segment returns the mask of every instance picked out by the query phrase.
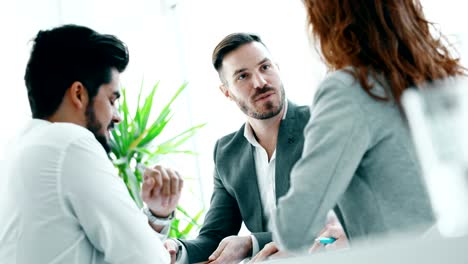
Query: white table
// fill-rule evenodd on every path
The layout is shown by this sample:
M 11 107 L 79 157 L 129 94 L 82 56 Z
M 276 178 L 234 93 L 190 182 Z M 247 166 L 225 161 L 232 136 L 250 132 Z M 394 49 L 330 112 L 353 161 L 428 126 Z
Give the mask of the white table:
M 382 240 L 370 245 L 354 247 L 352 250 L 344 250 L 332 252 L 327 252 L 284 259 L 271 260 L 263 263 L 273 264 L 306 263 L 347 264 L 347 263 L 366 264 L 440 264 L 468 264 L 468 237 L 458 238 L 436 238 L 416 239 L 409 237 L 400 237 L 397 238 Z

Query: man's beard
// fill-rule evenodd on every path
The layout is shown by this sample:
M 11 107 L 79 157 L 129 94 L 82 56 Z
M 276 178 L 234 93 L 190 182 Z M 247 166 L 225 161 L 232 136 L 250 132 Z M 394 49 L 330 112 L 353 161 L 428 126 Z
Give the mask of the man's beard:
M 265 103 L 266 108 L 267 110 L 263 112 L 255 111 L 254 106 L 250 108 L 246 102 L 236 99 L 237 104 L 240 108 L 246 115 L 256 119 L 263 120 L 271 118 L 279 114 L 284 107 L 284 103 L 285 93 L 283 85 L 281 85 L 280 90 L 280 99 L 279 104 L 276 110 L 274 103 L 269 101 Z M 257 98 L 265 93 L 270 91 L 274 91 L 274 88 L 268 86 L 257 90 L 255 94 L 251 97 L 253 104 Z
M 95 113 L 94 108 L 91 103 L 87 108 L 86 112 L 86 116 L 87 122 L 86 128 L 91 131 L 94 135 L 96 139 L 101 145 L 107 153 L 111 153 L 111 148 L 108 140 L 106 136 L 98 132 L 102 129 L 102 125 L 98 122 Z M 112 128 L 113 127 L 113 123 L 111 123 L 108 128 Z

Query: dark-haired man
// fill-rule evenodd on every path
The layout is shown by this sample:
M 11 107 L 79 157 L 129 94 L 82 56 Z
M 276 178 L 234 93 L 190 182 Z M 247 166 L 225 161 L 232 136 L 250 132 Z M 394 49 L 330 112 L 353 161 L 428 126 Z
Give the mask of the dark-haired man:
M 88 28 L 74 25 L 66 25 L 50 30 L 41 31 L 37 34 L 26 70 L 25 80 L 33 119 L 19 135 L 7 161 L 6 176 L 3 180 L 0 192 L 0 263 L 13 264 L 50 263 L 85 264 L 116 263 L 168 263 L 170 258 L 161 241 L 165 236 L 167 223 L 179 199 L 183 182 L 177 172 L 160 167 L 145 169 L 142 195 L 148 206 L 146 213 L 148 218 L 140 212 L 129 196 L 124 184 L 118 177 L 107 155 L 109 149 L 109 130 L 120 120 L 116 108 L 116 101 L 119 97 L 119 74 L 125 70 L 130 58 L 125 44 L 114 36 L 100 34 Z
M 284 88 L 280 76 L 278 67 L 267 48 L 257 35 L 243 33 L 236 33 L 227 36 L 217 45 L 213 53 L 212 62 L 219 75 L 221 81 L 220 90 L 227 98 L 236 103 L 242 112 L 246 115 L 247 121 L 239 130 L 218 140 L 214 152 L 215 171 L 214 176 L 214 188 L 210 207 L 199 235 L 195 240 L 168 240 L 166 246 L 172 254 L 179 253 L 180 262 L 193 263 L 208 260 L 213 263 L 231 263 L 255 254 L 266 244 L 272 241 L 271 232 L 272 228 L 271 211 L 275 208 L 278 198 L 284 195 L 289 188 L 289 175 L 293 165 L 300 158 L 304 140 L 302 132 L 310 116 L 308 107 L 298 106 L 286 100 Z M 247 236 L 237 236 L 243 221 L 252 234 Z M 176 242 L 182 245 L 182 252 L 178 252 Z

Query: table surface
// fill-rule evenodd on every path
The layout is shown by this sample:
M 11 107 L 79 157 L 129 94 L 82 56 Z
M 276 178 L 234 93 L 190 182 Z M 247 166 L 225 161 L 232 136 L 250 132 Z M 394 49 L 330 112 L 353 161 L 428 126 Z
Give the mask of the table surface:
M 457 238 L 446 238 L 436 237 L 421 239 L 416 239 L 412 237 L 399 236 L 394 238 L 376 241 L 375 243 L 363 245 L 355 247 L 351 250 L 341 250 L 294 257 L 284 259 L 270 260 L 262 263 L 275 264 L 302 263 L 314 263 L 341 264 L 348 263 L 371 264 L 379 263 L 380 264 L 413 264 L 417 263 L 432 264 L 446 263 L 455 264 L 468 264 L 468 236 Z

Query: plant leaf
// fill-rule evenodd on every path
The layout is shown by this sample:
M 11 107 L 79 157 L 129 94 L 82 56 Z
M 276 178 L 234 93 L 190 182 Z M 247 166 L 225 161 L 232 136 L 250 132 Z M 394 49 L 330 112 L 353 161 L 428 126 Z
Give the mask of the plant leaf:
M 142 81 L 138 95 L 136 110 L 132 118 L 128 103 L 127 90 L 122 88 L 122 99 L 119 105 L 119 111 L 122 117 L 122 122 L 116 125 L 111 134 L 110 144 L 112 153 L 109 156 L 113 161 L 114 166 L 118 169 L 119 175 L 125 183 L 131 197 L 140 208 L 144 205 L 140 195 L 141 185 L 143 176 L 141 171 L 136 168 L 138 164 L 144 164 L 156 159 L 162 155 L 174 153 L 197 154 L 192 151 L 179 149 L 181 145 L 196 133 L 196 131 L 206 124 L 197 125 L 182 132 L 158 145 L 151 144 L 164 130 L 173 117 L 172 104 L 180 94 L 186 87 L 187 82 L 180 86 L 172 97 L 161 110 L 154 121 L 150 122 L 150 118 L 151 112 L 154 106 L 154 97 L 159 86 L 159 82 L 157 82 L 141 104 L 143 98 L 143 81 Z M 182 238 L 186 237 L 194 227 L 199 227 L 198 220 L 203 210 L 192 218 L 180 205 L 177 209 L 181 214 L 182 218 L 176 217 L 171 224 L 170 237 Z M 181 227 L 181 220 L 183 223 L 188 222 L 185 227 Z
M 192 219 L 190 216 L 190 220 L 191 220 L 187 225 L 180 233 L 187 236 L 190 233 L 194 226 L 200 227 L 199 226 L 201 225 L 198 222 L 198 220 L 201 216 L 203 214 L 204 210 L 202 208 Z

